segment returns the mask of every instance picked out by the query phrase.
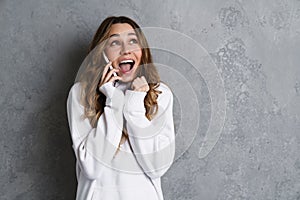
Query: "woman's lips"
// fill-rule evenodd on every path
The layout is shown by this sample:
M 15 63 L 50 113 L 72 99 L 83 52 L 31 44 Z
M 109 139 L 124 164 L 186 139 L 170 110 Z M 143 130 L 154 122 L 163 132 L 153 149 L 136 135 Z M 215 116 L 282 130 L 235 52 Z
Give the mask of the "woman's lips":
M 135 63 L 135 61 L 131 59 L 126 59 L 128 60 L 124 60 L 119 63 L 119 67 L 122 73 L 126 73 L 130 72 L 133 67 Z

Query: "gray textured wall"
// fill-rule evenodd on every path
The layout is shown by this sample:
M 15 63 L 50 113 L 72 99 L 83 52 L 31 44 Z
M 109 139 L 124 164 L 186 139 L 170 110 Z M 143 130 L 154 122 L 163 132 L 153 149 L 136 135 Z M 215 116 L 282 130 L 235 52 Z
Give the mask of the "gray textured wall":
M 35 200 L 46 199 L 74 199 L 76 190 L 75 163 L 66 117 L 65 101 L 68 91 L 74 80 L 78 69 L 85 56 L 87 46 L 100 22 L 108 15 L 126 15 L 133 18 L 142 26 L 154 26 L 170 28 L 188 35 L 203 45 L 213 58 L 223 78 L 226 95 L 226 121 L 218 143 L 206 158 L 200 159 L 198 155 L 203 135 L 207 130 L 207 124 L 210 113 L 208 91 L 202 78 L 191 76 L 190 80 L 196 87 L 201 85 L 197 94 L 201 102 L 199 106 L 201 114 L 200 128 L 194 141 L 190 147 L 173 165 L 162 180 L 166 199 L 220 200 L 231 199 L 293 200 L 300 199 L 300 75 L 300 1 L 293 0 L 233 1 L 212 0 L 208 1 L 134 1 L 130 0 L 105 2 L 81 0 L 57 0 L 47 1 L 31 0 L 23 1 L 0 1 L 0 52 L 1 73 L 0 86 L 1 125 L 0 146 L 0 199 L 6 200 L 29 199 Z M 183 68 L 183 74 L 188 72 Z

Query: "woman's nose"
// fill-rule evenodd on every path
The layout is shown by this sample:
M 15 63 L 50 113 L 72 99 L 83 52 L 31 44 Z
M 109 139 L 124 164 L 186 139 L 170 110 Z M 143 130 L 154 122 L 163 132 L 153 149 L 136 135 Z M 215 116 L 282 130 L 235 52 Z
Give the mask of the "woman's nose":
M 120 53 L 121 55 L 125 54 L 129 54 L 130 53 L 130 49 L 128 45 L 124 44 L 122 44 L 122 47 Z

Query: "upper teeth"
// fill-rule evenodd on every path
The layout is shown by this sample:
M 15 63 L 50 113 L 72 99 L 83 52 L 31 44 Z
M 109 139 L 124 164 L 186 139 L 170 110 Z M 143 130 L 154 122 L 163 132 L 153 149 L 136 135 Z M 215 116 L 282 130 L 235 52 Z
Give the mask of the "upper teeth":
M 130 62 L 133 63 L 135 61 L 131 60 L 124 60 L 119 63 L 126 63 Z

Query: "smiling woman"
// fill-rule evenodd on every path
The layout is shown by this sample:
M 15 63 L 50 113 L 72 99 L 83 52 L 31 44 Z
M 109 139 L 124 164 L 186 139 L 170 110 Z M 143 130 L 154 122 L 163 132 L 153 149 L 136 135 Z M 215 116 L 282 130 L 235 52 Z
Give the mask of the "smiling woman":
M 123 82 L 127 82 L 132 81 L 136 70 L 139 66 L 141 59 L 142 54 L 142 50 L 137 37 L 135 31 L 132 26 L 126 23 L 118 23 L 112 25 L 109 34 L 108 44 L 105 50 L 106 53 L 111 60 L 113 60 L 112 64 L 117 68 L 119 72 Z
M 74 152 L 77 160 L 76 167 L 76 173 L 78 182 L 76 200 L 93 200 L 97 199 L 106 200 L 164 200 L 161 185 L 161 178 L 173 163 L 175 151 L 175 138 L 173 118 L 173 95 L 168 86 L 161 82 L 157 71 L 152 61 L 152 57 L 145 37 L 139 26 L 129 18 L 122 16 L 120 17 L 109 17 L 104 20 L 98 29 L 91 43 L 89 50 L 88 61 L 85 60 L 86 65 L 75 84 L 71 87 L 67 101 L 67 111 Z M 106 56 L 109 62 L 104 61 Z

